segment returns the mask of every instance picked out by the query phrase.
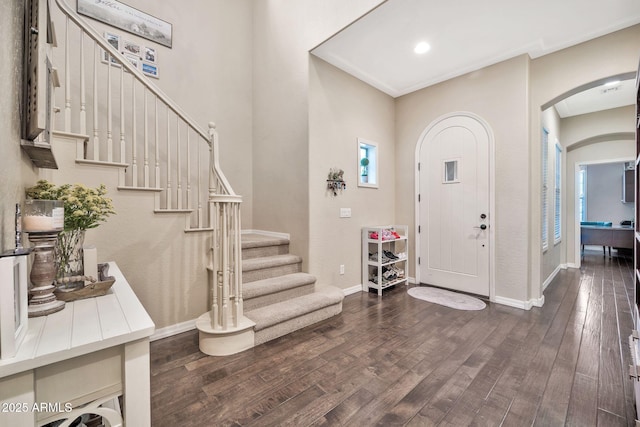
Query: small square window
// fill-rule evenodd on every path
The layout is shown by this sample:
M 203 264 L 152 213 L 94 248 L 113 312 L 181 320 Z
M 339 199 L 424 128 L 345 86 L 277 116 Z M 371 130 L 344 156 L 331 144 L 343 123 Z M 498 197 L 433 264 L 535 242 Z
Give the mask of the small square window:
M 358 186 L 363 187 L 378 188 L 378 145 L 373 142 L 358 138 Z
M 448 160 L 444 162 L 444 183 L 452 183 L 459 182 L 458 177 L 458 160 Z

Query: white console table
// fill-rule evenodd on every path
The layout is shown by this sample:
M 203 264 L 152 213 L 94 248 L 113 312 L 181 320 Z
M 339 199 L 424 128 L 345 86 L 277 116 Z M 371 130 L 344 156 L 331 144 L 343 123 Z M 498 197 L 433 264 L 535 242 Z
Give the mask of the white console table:
M 115 263 L 110 262 L 108 275 L 115 277 L 116 281 L 107 295 L 68 303 L 62 311 L 43 317 L 29 318 L 27 333 L 14 358 L 0 360 L 0 426 L 25 427 L 41 426 L 56 420 L 65 419 L 69 422 L 84 413 L 102 415 L 115 427 L 123 421 L 125 426 L 138 427 L 150 426 L 150 384 L 149 337 L 155 330 L 154 324 Z M 124 402 L 124 420 L 117 411 L 109 408 L 108 403 L 121 394 Z

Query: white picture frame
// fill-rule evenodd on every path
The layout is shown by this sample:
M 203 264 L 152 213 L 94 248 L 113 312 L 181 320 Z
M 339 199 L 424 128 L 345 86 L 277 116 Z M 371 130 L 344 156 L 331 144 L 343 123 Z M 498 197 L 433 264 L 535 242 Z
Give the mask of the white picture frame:
M 142 71 L 144 74 L 154 78 L 159 78 L 158 68 L 157 64 L 144 61 L 141 62 Z
M 129 54 L 141 58 L 142 52 L 142 48 L 140 44 L 124 39 L 123 38 L 121 45 L 122 52 L 125 54 Z
M 6 256 L 0 257 L 0 359 L 14 358 L 28 329 L 28 295 L 27 256 Z
M 144 56 L 141 58 L 145 61 L 149 63 L 157 63 L 157 50 L 154 48 L 148 46 L 144 46 L 143 51 Z
M 108 32 L 104 32 L 104 37 L 107 42 L 115 49 L 120 52 L 121 39 L 119 35 L 112 33 Z M 109 63 L 114 66 L 121 67 L 121 64 L 112 56 L 105 50 L 101 49 L 102 54 L 101 59 L 103 63 Z
M 124 54 L 124 56 L 130 63 L 134 68 L 139 69 L 139 64 L 140 62 L 139 57 L 129 54 Z M 126 72 L 126 67 L 125 70 Z

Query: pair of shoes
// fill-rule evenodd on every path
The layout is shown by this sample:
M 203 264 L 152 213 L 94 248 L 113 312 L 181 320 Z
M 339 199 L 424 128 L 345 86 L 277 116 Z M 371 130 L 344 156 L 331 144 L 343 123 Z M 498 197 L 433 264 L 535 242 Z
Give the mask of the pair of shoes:
M 404 270 L 400 268 L 395 265 L 391 265 L 393 266 L 386 267 L 385 266 L 386 270 L 383 274 L 383 277 L 386 277 L 385 274 L 389 273 L 388 275 L 393 277 L 393 279 L 403 279 L 405 274 Z
M 405 252 L 401 252 L 395 255 L 399 258 L 397 259 L 404 259 L 406 258 L 406 254 Z
M 387 263 L 393 261 L 393 260 L 389 258 L 386 254 L 383 254 L 380 259 L 381 262 L 383 263 Z M 377 262 L 378 260 L 378 252 L 376 252 L 372 254 L 369 254 L 369 260 Z
M 376 240 L 378 240 L 378 233 L 376 232 L 372 232 L 370 233 L 369 234 L 369 239 Z
M 392 281 L 397 279 L 398 278 L 398 274 L 396 269 L 392 266 L 386 266 L 382 268 L 382 277 L 387 281 Z
M 388 271 L 383 272 L 383 278 L 387 280 L 387 281 L 391 281 L 397 279 L 397 273 L 392 269 L 386 270 Z
M 384 255 L 388 258 L 392 260 L 397 260 L 400 258 L 393 253 L 393 252 L 385 250 L 384 252 L 383 250 Z

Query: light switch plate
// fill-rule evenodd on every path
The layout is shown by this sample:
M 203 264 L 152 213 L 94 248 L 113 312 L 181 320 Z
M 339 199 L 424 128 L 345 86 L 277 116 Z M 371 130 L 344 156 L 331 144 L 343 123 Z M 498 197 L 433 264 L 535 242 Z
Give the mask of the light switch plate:
M 351 208 L 340 208 L 340 217 L 343 218 L 347 218 L 351 217 Z

